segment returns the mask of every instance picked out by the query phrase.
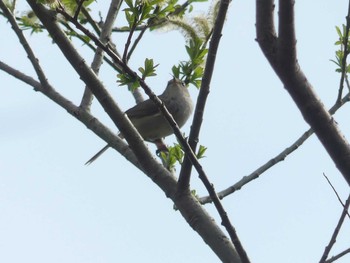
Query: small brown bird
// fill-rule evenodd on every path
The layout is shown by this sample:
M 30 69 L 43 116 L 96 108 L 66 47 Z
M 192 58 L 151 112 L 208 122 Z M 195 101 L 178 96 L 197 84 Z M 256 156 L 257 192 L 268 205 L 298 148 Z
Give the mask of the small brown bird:
M 173 129 L 153 101 L 147 99 L 126 111 L 125 113 L 143 138 L 145 141 L 153 142 L 158 139 L 160 139 L 173 134 Z M 192 113 L 193 109 L 193 104 L 188 89 L 181 80 L 174 78 L 169 81 L 166 88 L 162 94 L 158 96 L 162 101 L 180 128 L 184 125 Z M 109 145 L 107 145 L 91 158 L 86 164 L 90 164 L 109 148 Z M 123 138 L 122 134 L 118 135 Z

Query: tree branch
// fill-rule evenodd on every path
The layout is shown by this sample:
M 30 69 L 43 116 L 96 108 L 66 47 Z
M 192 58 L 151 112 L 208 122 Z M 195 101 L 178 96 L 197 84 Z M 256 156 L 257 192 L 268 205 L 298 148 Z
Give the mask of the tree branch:
M 305 120 L 311 127 L 325 148 L 335 164 L 349 185 L 350 185 L 350 146 L 337 126 L 337 124 L 328 112 L 314 91 L 311 85 L 297 63 L 295 48 L 296 43 L 294 33 L 294 1 L 288 0 L 281 0 L 279 6 L 279 34 L 277 40 L 274 35 L 271 39 L 271 30 L 274 30 L 271 23 L 267 26 L 264 22 L 269 22 L 273 21 L 273 1 L 267 1 L 257 0 L 257 21 L 256 25 L 257 29 L 257 40 L 263 52 L 278 76 L 301 112 Z M 267 15 L 267 19 L 262 17 Z
M 121 0 L 113 0 L 110 5 L 109 8 L 106 19 L 101 31 L 100 37 L 100 41 L 104 44 L 108 43 L 109 42 L 112 31 L 113 26 L 122 2 Z M 103 61 L 103 50 L 99 47 L 97 47 L 93 61 L 91 65 L 91 67 L 96 74 L 98 75 L 99 71 L 99 69 Z M 93 97 L 91 90 L 87 87 L 86 86 L 84 93 L 80 106 L 84 109 L 88 111 L 90 111 L 91 106 Z

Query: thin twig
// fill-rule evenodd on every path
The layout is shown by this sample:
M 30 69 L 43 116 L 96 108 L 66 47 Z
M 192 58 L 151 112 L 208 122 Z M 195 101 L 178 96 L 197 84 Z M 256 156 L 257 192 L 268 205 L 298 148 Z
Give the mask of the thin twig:
M 349 199 L 347 199 L 341 215 L 336 227 L 332 235 L 328 245 L 325 248 L 325 250 L 319 262 L 320 263 L 325 263 L 330 251 L 335 243 L 337 237 L 342 225 L 347 214 L 348 209 L 350 204 L 350 194 L 348 198 Z
M 97 35 L 101 35 L 101 30 L 98 23 L 96 23 L 96 21 L 92 18 L 90 14 L 84 6 L 83 6 L 81 10 L 82 14 L 86 17 L 87 20 L 94 30 Z
M 6 6 L 3 1 L 0 1 L 0 7 L 3 11 L 11 25 L 19 40 L 26 53 L 28 58 L 32 64 L 35 71 L 41 83 L 44 83 L 44 86 L 48 85 L 47 79 L 39 63 L 39 61 L 34 54 L 34 53 L 27 41 L 22 31 L 19 27 L 14 16 Z
M 345 205 L 341 199 L 338 193 L 335 188 L 332 184 L 328 177 L 327 177 L 325 173 L 323 173 L 323 175 L 327 181 L 329 185 L 330 185 L 338 200 L 341 204 L 344 209 Z M 347 211 L 347 215 L 350 219 L 350 216 L 348 212 Z
M 127 55 L 126 61 L 129 61 L 131 57 L 131 56 L 135 50 L 141 39 L 148 28 L 146 25 L 141 31 L 138 36 L 135 40 Z
M 124 63 L 127 63 L 128 61 L 128 49 L 131 43 L 131 40 L 133 35 L 135 31 L 136 26 L 137 22 L 136 24 L 136 17 L 134 23 L 132 26 L 129 33 L 127 40 L 125 44 L 125 46 L 122 59 Z

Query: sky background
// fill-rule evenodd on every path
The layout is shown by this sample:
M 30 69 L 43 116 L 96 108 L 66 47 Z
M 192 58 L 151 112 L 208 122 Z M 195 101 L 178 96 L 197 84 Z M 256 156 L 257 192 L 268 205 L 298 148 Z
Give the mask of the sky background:
M 216 256 L 173 208 L 173 204 L 151 180 L 112 150 L 108 151 L 92 165 L 84 166 L 85 162 L 106 144 L 60 107 L 41 94 L 0 71 L 1 90 L 0 119 L 0 262 L 70 263 L 115 262 L 200 262 L 204 263 L 219 262 Z M 208 147 L 206 157 L 200 161 L 218 191 L 226 188 L 252 172 L 293 143 L 308 127 L 297 108 L 263 56 L 255 39 L 255 3 L 251 1 L 232 1 L 221 41 L 199 143 Z M 292 263 L 318 262 L 340 216 L 342 208 L 324 177 L 323 172 L 329 177 L 343 200 L 348 196 L 348 186 L 316 137 L 312 136 L 297 151 L 234 194 L 225 198 L 223 204 L 252 262 L 257 263 L 277 262 Z M 296 1 L 296 26 L 298 57 L 301 67 L 326 107 L 330 108 L 336 100 L 340 77 L 330 59 L 334 59 L 336 35 L 335 26 L 345 23 L 348 1 Z M 146 34 L 130 63 L 135 70 L 142 65 L 145 58 L 153 58 L 159 65 L 156 76 L 148 81 L 156 94 L 161 93 L 171 76 L 171 66 L 187 58 L 184 48 L 184 39 L 180 33 L 156 31 Z M 31 35 L 27 30 L 26 35 L 53 86 L 75 103 L 79 103 L 85 86 L 48 38 L 46 33 Z M 9 24 L 0 17 L 0 60 L 34 77 L 34 72 Z M 127 89 L 116 84 L 116 74 L 105 65 L 99 75 L 124 111 L 135 104 Z M 349 105 L 345 105 L 334 117 L 348 141 L 350 137 Z M 347 220 L 330 255 L 338 253 L 350 246 L 349 224 Z M 201 196 L 208 195 L 194 171 L 191 186 Z M 115 130 L 111 122 L 94 100 L 93 113 Z M 108 1 L 99 1 L 91 6 L 96 14 L 100 10 L 105 13 Z M 76 48 L 82 50 L 87 62 L 91 62 L 92 54 L 85 46 L 75 41 Z M 124 44 L 125 34 L 115 34 L 113 38 L 120 51 Z M 217 213 L 211 205 L 205 206 L 220 225 Z M 204 13 L 209 4 L 194 4 Z M 194 100 L 198 93 L 194 87 L 189 88 Z M 165 140 L 170 145 L 176 141 L 172 135 Z M 348 256 L 336 262 L 350 262 Z M 190 122 L 182 130 L 188 134 Z M 123 26 L 121 18 L 116 24 Z M 156 149 L 149 145 L 152 152 Z

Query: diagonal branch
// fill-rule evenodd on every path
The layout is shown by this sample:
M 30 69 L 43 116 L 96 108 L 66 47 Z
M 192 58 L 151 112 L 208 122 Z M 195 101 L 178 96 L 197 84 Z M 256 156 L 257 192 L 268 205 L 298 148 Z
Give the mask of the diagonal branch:
M 314 132 L 311 128 L 304 132 L 294 143 L 287 147 L 287 148 L 271 159 L 254 171 L 248 175 L 243 177 L 240 181 L 219 192 L 218 193 L 218 198 L 222 199 L 231 194 L 242 188 L 243 186 L 256 179 L 265 172 L 272 167 L 278 163 L 285 160 L 285 158 L 292 153 L 302 145 Z M 334 114 L 346 103 L 350 101 L 350 92 L 344 96 L 340 103 L 337 102 L 329 111 L 330 114 Z M 200 202 L 203 204 L 210 203 L 212 202 L 210 196 L 205 196 L 200 198 Z
M 125 157 L 129 161 L 139 169 L 142 171 L 142 168 L 140 164 L 134 154 L 128 146 L 120 137 L 113 133 L 110 129 L 89 113 L 80 108 L 75 105 L 70 101 L 57 92 L 49 83 L 40 83 L 35 80 L 31 77 L 26 75 L 19 71 L 0 61 L 0 70 L 1 70 L 16 78 L 29 85 L 33 87 L 35 91 L 38 91 L 42 93 L 57 104 L 63 108 L 71 115 L 86 125 L 86 127 L 92 131 L 98 136 L 102 138 L 103 140 L 108 141 L 111 146 Z

